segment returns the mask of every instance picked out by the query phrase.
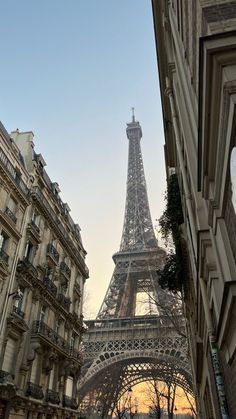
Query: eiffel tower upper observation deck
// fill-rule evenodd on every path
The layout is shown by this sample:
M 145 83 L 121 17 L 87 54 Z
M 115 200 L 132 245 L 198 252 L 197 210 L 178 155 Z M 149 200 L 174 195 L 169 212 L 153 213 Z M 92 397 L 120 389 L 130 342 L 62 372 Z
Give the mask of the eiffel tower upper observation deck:
M 79 391 L 81 400 L 93 392 L 93 401 L 89 400 L 90 409 L 102 406 L 103 413 L 102 417 L 106 417 L 114 402 L 131 385 L 154 378 L 163 378 L 172 375 L 174 381 L 191 392 L 191 375 L 187 351 L 187 342 L 182 332 L 184 328 L 181 315 L 178 332 L 164 310 L 167 303 L 174 311 L 176 306 L 173 296 L 163 291 L 159 285 L 157 270 L 164 264 L 166 252 L 158 246 L 153 227 L 149 208 L 140 142 L 142 137 L 142 128 L 132 115 L 132 122 L 127 124 L 126 132 L 129 142 L 129 149 L 126 202 L 123 231 L 119 251 L 113 255 L 115 266 L 113 274 L 104 299 L 96 319 L 85 322 L 89 329 L 84 336 L 85 360 Z M 140 295 L 148 295 L 148 300 L 140 312 Z

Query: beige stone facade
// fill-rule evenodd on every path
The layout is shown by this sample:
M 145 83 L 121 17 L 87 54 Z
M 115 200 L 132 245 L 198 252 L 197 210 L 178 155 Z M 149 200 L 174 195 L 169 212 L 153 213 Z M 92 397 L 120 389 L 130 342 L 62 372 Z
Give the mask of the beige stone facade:
M 33 132 L 12 132 L 9 136 L 2 124 L 0 130 L 0 312 L 1 316 L 0 329 L 0 418 L 76 418 L 78 395 L 77 385 L 82 362 L 81 339 L 84 331 L 82 309 L 84 283 L 89 274 L 85 262 L 85 251 L 82 244 L 79 226 L 75 224 L 69 214 L 69 206 L 61 201 L 58 183 L 52 183 L 46 171 L 43 157 L 34 151 Z
M 165 134 L 165 152 L 167 175 L 175 170 L 178 176 L 185 222 L 185 240 L 187 244 L 190 267 L 190 276 L 187 283 L 186 308 L 195 390 L 197 395 L 199 415 L 203 418 L 236 418 L 236 239 L 236 128 L 236 1 L 218 0 L 153 0 L 153 10 Z

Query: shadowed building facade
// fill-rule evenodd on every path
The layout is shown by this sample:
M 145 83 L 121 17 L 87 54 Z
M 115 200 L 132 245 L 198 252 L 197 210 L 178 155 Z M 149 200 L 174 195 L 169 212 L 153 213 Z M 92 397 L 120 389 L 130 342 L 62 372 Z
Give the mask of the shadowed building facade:
M 217 0 L 152 0 L 153 10 L 165 134 L 165 154 L 167 177 L 175 171 L 178 177 L 185 223 L 185 231 L 184 236 L 188 251 L 190 270 L 190 276 L 186 279 L 188 290 L 186 297 L 186 311 L 195 385 L 201 417 L 207 418 L 236 417 L 236 265 L 236 203 L 235 199 L 236 177 L 235 93 L 236 85 L 236 2 Z
M 69 206 L 62 201 L 59 195 L 60 190 L 58 184 L 51 181 L 44 168 L 45 164 L 43 157 L 34 151 L 33 132 L 12 132 L 10 136 L 1 124 L 0 129 L 0 287 L 0 337 L 1 341 L 0 352 L 0 418 L 75 418 L 78 402 L 78 391 L 77 384 L 80 373 L 82 358 L 80 347 L 82 335 L 84 331 L 82 311 L 83 291 L 85 281 L 88 276 L 88 270 L 85 263 L 85 251 L 82 244 L 79 226 L 75 224 L 69 214 Z

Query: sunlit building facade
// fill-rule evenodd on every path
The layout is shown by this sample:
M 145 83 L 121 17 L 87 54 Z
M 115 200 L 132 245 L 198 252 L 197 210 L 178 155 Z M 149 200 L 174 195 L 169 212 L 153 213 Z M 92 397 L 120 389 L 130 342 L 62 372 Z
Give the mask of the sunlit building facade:
M 235 109 L 236 75 L 236 1 L 218 0 L 152 0 L 153 10 L 165 134 L 165 154 L 167 177 L 174 171 L 178 174 L 184 217 L 184 227 L 183 234 L 188 251 L 189 266 L 188 291 L 185 298 L 195 391 L 197 396 L 199 414 L 204 418 L 236 417 L 236 229 L 236 115 Z
M 59 185 L 51 181 L 45 169 L 45 162 L 41 154 L 35 153 L 32 132 L 21 132 L 17 130 L 9 135 L 1 124 L 0 129 L 0 241 L 0 303 L 1 323 L 0 336 L 1 342 L 0 351 L 0 418 L 76 418 L 78 395 L 77 385 L 82 362 L 81 339 L 84 331 L 82 309 L 84 283 L 89 274 L 85 262 L 85 251 L 82 244 L 79 226 L 74 223 L 69 213 L 69 206 L 61 201 Z

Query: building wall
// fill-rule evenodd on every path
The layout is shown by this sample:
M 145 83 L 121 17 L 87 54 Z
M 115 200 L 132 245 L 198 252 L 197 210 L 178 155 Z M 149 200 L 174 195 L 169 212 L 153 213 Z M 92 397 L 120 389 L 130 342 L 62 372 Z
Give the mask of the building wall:
M 198 397 L 199 411 L 203 417 L 220 417 L 228 409 L 223 406 L 226 399 L 230 417 L 236 416 L 235 404 L 232 395 L 236 392 L 234 373 L 236 341 L 235 336 L 236 325 L 235 310 L 236 251 L 235 246 L 236 229 L 235 180 L 235 102 L 236 68 L 236 5 L 235 1 L 205 0 L 178 0 L 166 1 L 152 0 L 162 101 L 165 136 L 165 152 L 167 176 L 174 167 L 178 176 L 181 192 L 186 231 L 185 238 L 188 250 L 190 269 L 189 276 L 186 280 L 189 292 L 185 295 L 186 309 L 195 391 Z M 224 387 L 215 377 L 223 378 Z
M 82 309 L 84 283 L 89 274 L 85 262 L 85 251 L 82 244 L 79 226 L 74 223 L 69 214 L 69 206 L 61 201 L 58 183 L 52 183 L 44 168 L 45 164 L 43 157 L 35 152 L 32 132 L 21 133 L 17 130 L 9 135 L 1 125 L 0 160 L 1 181 L 0 198 L 1 241 L 0 266 L 1 289 L 0 296 L 0 309 L 2 317 L 0 334 L 1 338 L 0 369 L 0 401 L 10 418 L 21 417 L 76 417 L 78 392 L 77 385 L 82 362 L 81 339 L 84 331 Z M 21 175 L 21 183 L 13 177 L 16 166 Z

